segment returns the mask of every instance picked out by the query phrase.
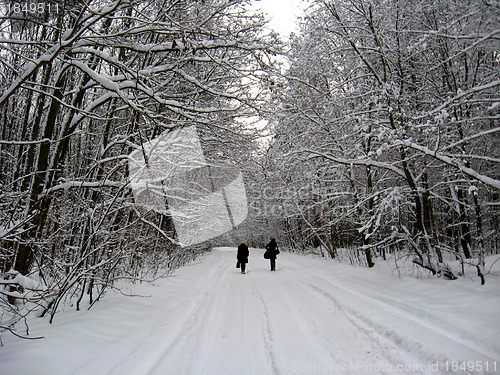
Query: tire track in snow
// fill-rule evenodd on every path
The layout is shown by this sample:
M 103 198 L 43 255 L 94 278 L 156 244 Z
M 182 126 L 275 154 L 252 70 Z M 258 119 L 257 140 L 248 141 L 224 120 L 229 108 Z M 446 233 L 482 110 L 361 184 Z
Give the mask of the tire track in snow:
M 270 360 L 272 369 L 272 373 L 276 375 L 280 375 L 281 373 L 279 369 L 275 355 L 275 349 L 273 343 L 273 336 L 269 318 L 269 312 L 265 302 L 261 294 L 257 289 L 254 281 L 252 288 L 253 291 L 257 297 L 262 314 L 264 324 L 263 329 L 264 338 L 266 351 Z
M 186 310 L 185 319 L 169 322 L 168 327 L 175 328 L 175 335 L 170 334 L 153 348 L 154 354 L 149 354 L 146 360 L 142 359 L 142 363 L 150 363 L 147 368 L 141 367 L 140 374 L 157 375 L 173 374 L 177 375 L 212 374 L 239 374 L 270 373 L 266 370 L 273 366 L 272 360 L 268 363 L 262 363 L 264 352 L 273 354 L 273 350 L 267 350 L 261 336 L 255 334 L 255 326 L 261 326 L 264 332 L 263 314 L 256 291 L 252 287 L 250 275 L 240 275 L 234 271 L 233 259 L 229 260 L 220 254 L 213 254 L 210 265 L 206 265 L 209 272 L 199 273 L 203 281 L 198 286 L 185 291 L 185 293 L 191 293 L 196 302 L 190 310 Z M 276 364 L 273 369 L 273 374 L 281 375 Z M 251 355 L 246 351 L 251 348 Z M 197 287 L 202 287 L 201 292 Z
M 349 283 L 353 284 L 357 287 L 371 290 L 369 293 L 361 293 L 345 286 L 335 284 L 336 287 L 362 298 L 379 307 L 405 317 L 447 336 L 452 340 L 469 347 L 487 357 L 496 358 L 500 350 L 500 346 L 495 346 L 492 348 L 486 348 L 481 341 L 477 340 L 477 337 L 472 336 L 460 326 L 452 325 L 447 321 L 437 314 L 431 311 L 422 309 L 414 304 L 407 304 L 403 303 L 398 299 L 390 297 L 367 284 L 361 284 L 358 282 L 350 280 Z
M 330 299 L 315 289 L 313 293 L 310 292 L 311 285 L 307 284 L 295 273 L 289 271 L 287 285 L 293 284 L 294 296 L 299 293 L 309 296 L 307 304 L 296 306 L 293 310 L 298 322 L 309 329 L 308 335 L 311 343 L 322 355 L 323 361 L 321 365 L 325 373 L 338 373 L 333 371 L 334 367 L 338 369 L 349 364 L 363 363 L 367 366 L 376 365 L 381 369 L 378 373 L 394 374 L 393 370 L 388 372 L 383 370 L 395 367 L 394 364 L 405 363 L 404 359 L 394 354 L 395 345 L 382 342 L 374 337 L 371 331 L 351 319 L 341 304 L 337 303 L 332 303 Z M 329 323 L 327 327 L 318 324 Z M 361 341 L 364 348 L 358 347 Z M 357 329 L 360 333 L 355 333 L 353 328 Z M 363 348 L 369 351 L 363 353 Z M 325 318 L 325 312 L 329 313 Z M 307 308 L 312 305 L 313 309 Z M 319 304 L 323 307 L 318 308 Z
M 193 312 L 188 314 L 189 318 L 187 319 L 178 335 L 173 340 L 169 340 L 168 345 L 161 352 L 160 356 L 151 369 L 147 374 L 149 375 L 158 374 L 163 374 L 162 364 L 164 363 L 164 358 L 168 358 L 173 354 L 180 353 L 180 364 L 184 365 L 183 369 L 178 369 L 177 374 L 193 374 L 197 373 L 193 367 L 197 365 L 197 361 L 191 361 L 192 358 L 199 356 L 198 350 L 203 343 L 204 327 L 214 307 L 221 298 L 221 280 L 224 275 L 221 271 L 222 265 L 218 265 L 205 280 L 211 280 L 204 285 L 202 299 L 197 302 L 196 308 Z M 192 341 L 192 337 L 198 337 L 195 348 L 188 345 Z
M 189 363 L 187 374 L 203 374 L 207 373 L 203 368 L 206 364 L 207 357 L 211 357 L 205 353 L 211 350 L 213 345 L 217 345 L 217 341 L 218 334 L 225 328 L 224 321 L 225 316 L 221 313 L 221 308 L 228 305 L 227 302 L 230 289 L 227 280 L 228 272 L 218 272 L 219 276 L 214 282 L 211 287 L 211 295 L 206 304 L 203 310 L 201 310 L 197 317 L 197 324 L 194 326 L 194 333 L 198 332 L 195 348 L 190 348 L 188 357 L 192 358 L 194 357 L 199 360 Z M 188 337 L 192 337 L 193 331 L 188 333 Z M 207 325 L 208 321 L 212 324 Z
M 110 373 L 120 375 L 124 373 L 130 373 L 131 369 L 138 367 L 134 373 L 151 375 L 156 373 L 164 360 L 170 356 L 172 352 L 178 352 L 179 347 L 184 347 L 189 343 L 190 339 L 199 327 L 200 321 L 200 316 L 207 308 L 208 301 L 212 298 L 211 291 L 214 290 L 213 285 L 223 275 L 220 271 L 222 264 L 212 270 L 208 278 L 212 282 L 198 281 L 197 286 L 202 286 L 202 292 L 197 291 L 197 295 L 201 295 L 201 298 L 193 301 L 188 297 L 180 303 L 172 310 L 165 311 L 166 319 L 171 318 L 171 314 L 175 313 L 176 324 L 172 324 L 172 320 L 167 321 L 165 324 L 159 324 L 140 340 L 129 353 L 119 364 L 114 367 Z M 162 332 L 162 330 L 175 328 L 175 333 L 170 332 Z M 181 353 L 181 357 L 186 357 L 186 354 Z M 151 346 L 152 341 L 157 345 Z M 178 374 L 184 373 L 179 370 Z M 198 287 L 192 287 L 196 290 Z
M 454 372 L 446 372 L 445 363 L 451 363 L 455 361 L 467 360 L 471 358 L 458 359 L 460 358 L 451 358 L 448 354 L 437 352 L 424 346 L 422 342 L 416 340 L 407 335 L 385 325 L 379 324 L 362 312 L 354 309 L 341 302 L 329 292 L 313 284 L 306 283 L 311 289 L 327 298 L 344 313 L 345 317 L 354 325 L 365 332 L 375 340 L 387 340 L 398 347 L 405 349 L 410 356 L 416 356 L 421 363 L 423 370 L 427 369 L 427 373 L 434 375 L 439 372 L 428 370 L 428 364 L 439 362 L 441 374 L 449 374 Z M 446 332 L 440 330 L 436 330 L 431 326 L 404 314 L 399 314 L 406 319 L 410 319 L 414 322 L 439 334 L 443 334 L 452 340 L 454 338 Z M 489 362 L 495 361 L 495 357 L 490 357 Z M 361 297 L 366 297 L 359 293 L 353 292 L 357 294 Z M 394 313 L 398 314 L 398 310 L 393 309 Z M 469 347 L 471 351 L 475 351 L 475 348 Z M 462 371 L 460 374 L 471 373 Z M 340 289 L 346 289 L 334 285 Z M 485 372 L 479 372 L 482 374 L 488 374 Z M 428 337 L 436 337 L 432 335 Z M 412 363 L 407 361 L 405 363 Z M 322 278 L 324 281 L 328 281 Z
M 288 277 L 286 283 L 289 288 L 293 290 L 293 295 L 295 299 L 301 293 L 305 303 L 297 304 L 291 306 L 291 310 L 299 326 L 302 326 L 304 331 L 313 350 L 320 354 L 320 358 L 327 358 L 323 361 L 326 365 L 336 362 L 339 355 L 338 350 L 338 339 L 339 335 L 333 337 L 325 333 L 325 327 L 319 327 L 316 319 L 321 320 L 323 323 L 328 322 L 329 328 L 334 324 L 334 317 L 338 316 L 338 310 L 330 308 L 326 305 L 324 310 L 318 308 L 318 304 L 324 304 L 322 299 L 312 295 L 304 286 L 295 273 L 285 271 L 282 273 Z M 315 316 L 319 314 L 324 314 L 328 316 Z
M 431 330 L 434 334 L 429 337 L 433 337 L 437 334 L 468 348 L 470 352 L 478 353 L 491 361 L 497 360 L 498 356 L 493 347 L 493 351 L 483 347 L 483 345 L 469 338 L 469 336 L 458 327 L 444 323 L 444 328 L 432 322 L 436 315 L 415 307 L 414 309 L 419 315 L 410 312 L 410 307 L 402 308 L 402 303 L 386 296 L 380 296 L 380 293 L 371 288 L 371 292 L 388 301 L 381 301 L 364 293 L 355 290 L 339 283 L 335 283 L 315 274 L 314 276 L 338 289 L 355 296 L 382 310 L 392 313 L 424 328 Z M 357 315 L 359 319 L 364 320 L 370 324 L 377 325 L 386 336 L 391 337 L 398 337 L 397 342 L 403 343 L 411 338 L 400 335 L 393 329 L 377 324 L 364 313 L 347 308 L 343 303 L 344 307 Z M 447 355 L 441 352 L 436 359 L 433 351 L 427 351 L 426 355 L 433 359 L 442 362 L 449 362 L 458 360 L 458 358 L 451 358 Z M 408 350 L 419 346 L 423 352 L 424 350 L 421 342 L 416 342 L 406 345 Z M 335 299 L 330 293 L 314 285 L 309 285 L 315 288 L 317 288 L 330 297 Z M 441 324 L 444 321 L 436 316 L 436 320 Z M 421 316 L 429 317 L 429 319 L 421 319 Z M 340 300 L 336 299 L 337 303 L 341 304 Z M 472 358 L 462 358 L 466 361 Z M 458 336 L 454 331 L 459 330 Z
M 349 366 L 359 361 L 370 366 L 385 365 L 387 369 L 394 363 L 398 363 L 394 356 L 387 354 L 388 349 L 346 318 L 345 314 L 319 293 L 312 293 L 309 287 L 303 283 L 300 273 L 293 269 L 279 267 L 277 272 L 268 274 L 260 280 L 256 292 L 265 317 L 267 329 L 264 336 L 272 356 L 273 372 L 279 371 L 286 374 L 338 374 L 340 369 L 348 365 L 348 370 L 340 370 L 344 373 L 349 373 Z
M 165 326 L 161 325 L 154 328 L 140 340 L 136 344 L 129 352 L 129 354 L 121 360 L 119 364 L 112 368 L 110 374 L 120 375 L 124 373 L 124 369 L 136 366 L 135 362 L 140 360 L 141 364 L 137 374 L 151 374 L 156 370 L 157 366 L 168 353 L 178 345 L 183 342 L 187 332 L 190 332 L 195 323 L 198 312 L 204 307 L 204 301 L 208 298 L 206 297 L 197 302 L 186 314 L 188 318 L 182 322 L 173 339 L 169 340 L 163 340 L 159 341 L 159 345 L 152 347 L 147 344 L 156 340 L 157 333 Z
M 403 347 L 411 356 L 416 346 L 422 346 L 418 343 L 407 340 L 396 332 L 379 325 L 374 322 L 356 310 L 352 309 L 344 304 L 327 292 L 315 285 L 307 283 L 308 286 L 319 294 L 326 298 L 343 313 L 344 317 L 354 326 L 359 330 L 363 332 L 374 342 L 376 342 L 379 347 L 384 348 L 384 341 L 388 340 L 392 344 L 399 348 Z M 391 360 L 395 363 L 410 363 L 407 359 L 395 358 Z M 427 359 L 419 358 L 423 363 L 427 363 Z M 446 360 L 445 358 L 441 358 L 441 360 Z

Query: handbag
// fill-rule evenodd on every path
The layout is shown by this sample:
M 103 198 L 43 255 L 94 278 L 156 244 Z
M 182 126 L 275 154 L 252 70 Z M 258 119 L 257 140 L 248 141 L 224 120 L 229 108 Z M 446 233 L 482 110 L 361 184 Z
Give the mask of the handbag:
M 266 250 L 263 256 L 264 256 L 264 259 L 269 259 L 270 257 L 270 255 L 269 250 Z
M 240 268 L 240 263 L 241 262 L 237 261 L 236 266 L 236 268 Z

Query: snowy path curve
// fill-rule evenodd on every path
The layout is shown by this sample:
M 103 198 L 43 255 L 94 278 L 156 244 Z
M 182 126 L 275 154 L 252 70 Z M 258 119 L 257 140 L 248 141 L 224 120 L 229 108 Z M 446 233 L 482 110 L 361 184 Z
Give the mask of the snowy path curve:
M 499 327 L 483 322 L 486 334 L 476 332 L 477 325 L 460 324 L 474 318 L 459 312 L 439 295 L 440 284 L 436 282 L 437 296 L 422 287 L 417 280 L 392 278 L 375 270 L 355 269 L 319 259 L 286 253 L 279 255 L 276 272 L 270 272 L 268 262 L 262 258 L 262 250 L 252 248 L 247 274 L 243 275 L 235 268 L 235 249 L 222 248 L 205 255 L 155 287 L 143 285 L 144 291 L 153 294 L 148 298 L 125 298 L 121 296 L 108 296 L 88 313 L 69 311 L 57 315 L 55 324 L 49 327 L 45 320 L 34 320 L 31 325 L 32 333 L 44 332 L 46 339 L 42 341 L 9 340 L 0 351 L 0 362 L 5 373 L 68 374 L 166 375 L 227 374 L 431 374 L 450 373 L 452 361 L 498 362 L 500 347 L 495 340 L 500 331 Z M 500 300 L 496 296 L 491 298 L 492 307 L 498 307 Z M 492 368 L 474 373 L 500 373 Z M 448 314 L 454 310 L 453 320 Z

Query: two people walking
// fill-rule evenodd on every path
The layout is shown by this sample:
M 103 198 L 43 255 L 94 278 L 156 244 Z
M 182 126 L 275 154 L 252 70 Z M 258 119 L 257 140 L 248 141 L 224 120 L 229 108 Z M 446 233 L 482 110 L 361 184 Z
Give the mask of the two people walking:
M 265 249 L 264 258 L 270 260 L 271 271 L 275 271 L 276 267 L 276 260 L 277 256 L 280 252 L 277 244 L 275 239 L 273 237 L 270 242 L 266 245 Z M 246 265 L 248 262 L 249 250 L 247 245 L 243 242 L 238 246 L 237 257 L 237 267 L 241 268 L 241 273 L 245 273 L 246 269 Z

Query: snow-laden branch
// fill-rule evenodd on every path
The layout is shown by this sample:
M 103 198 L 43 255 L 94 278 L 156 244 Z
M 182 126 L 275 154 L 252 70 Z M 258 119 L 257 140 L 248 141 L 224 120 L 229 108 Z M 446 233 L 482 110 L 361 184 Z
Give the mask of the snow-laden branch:
M 492 37 L 494 37 L 498 34 L 500 34 L 500 29 L 496 29 L 489 34 L 481 37 L 480 39 L 470 45 L 466 48 L 461 50 L 457 53 L 455 55 L 451 56 L 447 59 L 442 61 L 437 65 L 431 68 L 430 71 L 437 69 L 446 64 L 447 64 L 454 59 L 466 53 L 480 44 L 485 41 L 491 39 L 495 39 Z M 455 36 L 445 35 L 439 35 L 442 37 L 455 38 Z
M 187 73 L 180 69 L 175 69 L 175 73 L 179 74 L 181 76 L 187 81 L 193 84 L 199 88 L 214 95 L 219 97 L 223 97 L 236 100 L 241 101 L 241 98 L 236 95 L 234 95 L 216 90 L 199 81 L 197 78 L 187 74 Z
M 155 229 L 156 231 L 162 235 L 162 236 L 173 244 L 178 245 L 179 243 L 175 239 L 171 237 L 163 230 L 157 225 L 154 223 L 144 218 L 139 211 L 138 211 L 136 206 L 132 207 L 140 219 L 139 220 Z
M 305 153 L 330 160 L 340 164 L 347 165 L 356 165 L 371 166 L 384 169 L 391 171 L 401 177 L 407 179 L 404 171 L 391 164 L 374 160 L 373 159 L 365 158 L 360 159 L 358 158 L 353 159 L 340 157 L 336 156 L 326 153 L 308 149 L 305 149 L 299 152 L 301 153 Z
M 212 40 L 192 41 L 189 45 L 185 45 L 183 42 L 179 41 L 160 43 L 150 43 L 122 42 L 114 47 L 121 47 L 135 52 L 146 53 L 156 53 L 178 51 L 183 51 L 191 49 L 196 50 L 227 49 L 227 48 L 248 51 L 258 51 L 267 50 L 272 53 L 279 53 L 279 51 L 275 50 L 268 45 L 257 41 L 244 43 L 240 40 L 228 40 L 224 41 L 220 40 Z
M 481 92 L 485 90 L 492 89 L 500 85 L 500 80 L 496 80 L 484 85 L 474 87 L 468 90 L 460 92 L 455 96 L 449 99 L 436 108 L 431 111 L 425 113 L 424 115 L 413 118 L 413 120 L 418 121 L 428 117 L 440 113 L 444 109 L 451 105 L 453 103 L 474 93 Z
M 114 2 L 101 8 L 101 10 L 95 13 L 85 24 L 81 26 L 79 30 L 75 28 L 66 30 L 59 43 L 55 44 L 48 52 L 43 54 L 38 58 L 35 61 L 29 62 L 25 65 L 24 70 L 21 74 L 3 94 L 0 98 L 0 106 L 2 106 L 15 91 L 30 77 L 43 65 L 51 63 L 63 50 L 71 46 L 76 41 L 81 38 L 82 34 L 88 30 L 91 26 L 107 15 L 115 11 L 118 6 L 121 2 L 121 0 L 115 0 Z
M 218 106 L 204 107 L 190 106 L 176 100 L 163 98 L 151 87 L 145 86 L 136 79 L 128 79 L 124 75 L 112 76 L 107 77 L 98 73 L 92 69 L 86 64 L 75 59 L 71 63 L 90 76 L 92 80 L 109 91 L 102 100 L 96 99 L 95 104 L 99 105 L 113 97 L 117 97 L 121 99 L 128 105 L 135 110 L 142 113 L 148 114 L 148 110 L 137 103 L 136 96 L 127 94 L 127 90 L 136 90 L 143 93 L 147 97 L 159 103 L 168 107 L 170 111 L 189 118 L 188 112 L 192 113 L 205 114 L 225 112 L 234 112 L 240 109 L 237 107 L 224 107 Z M 228 94 L 224 94 L 212 89 L 200 83 L 201 88 L 215 95 L 222 95 L 235 100 L 238 97 Z M 76 116 L 73 122 L 77 122 L 82 120 L 84 116 Z M 196 79 L 190 76 L 190 82 L 194 83 Z M 196 119 L 199 123 L 202 119 Z M 211 121 L 207 119 L 208 124 Z
M 0 140 L 0 144 L 11 145 L 33 145 L 47 143 L 51 143 L 56 142 L 52 140 L 47 138 L 43 138 L 45 139 L 30 141 L 24 141 L 4 140 Z
M 496 128 L 485 130 L 464 138 L 445 147 L 447 148 L 444 149 L 451 149 L 461 144 L 466 143 L 472 140 L 477 138 L 482 137 L 499 132 L 500 132 L 500 127 L 496 127 Z
M 109 78 L 101 74 L 99 74 L 93 70 L 85 63 L 75 60 L 71 61 L 73 65 L 77 67 L 90 76 L 93 80 L 104 88 L 110 91 L 114 92 L 126 103 L 133 109 L 138 111 L 139 109 L 135 103 L 123 91 L 124 88 L 134 88 L 138 87 L 138 82 L 131 81 L 127 81 L 121 85 Z
M 108 187 L 121 188 L 129 182 L 125 181 L 120 181 L 104 180 L 102 181 L 68 181 L 49 188 L 42 191 L 39 197 L 40 198 L 45 195 L 52 193 L 59 190 L 66 190 L 70 188 L 97 188 Z
M 458 168 L 462 172 L 467 175 L 473 178 L 482 182 L 487 185 L 495 188 L 500 189 L 500 180 L 497 180 L 479 173 L 473 169 L 464 165 L 460 163 L 455 159 L 442 155 L 433 150 L 429 149 L 428 147 L 422 146 L 408 140 L 397 142 L 400 144 L 421 152 L 438 160 L 448 165 Z

